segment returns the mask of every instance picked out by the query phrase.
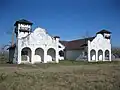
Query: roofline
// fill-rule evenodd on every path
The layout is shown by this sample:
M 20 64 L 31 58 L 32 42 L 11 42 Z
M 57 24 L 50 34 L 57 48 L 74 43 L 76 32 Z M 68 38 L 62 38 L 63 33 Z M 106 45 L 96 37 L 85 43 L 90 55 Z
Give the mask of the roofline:
M 100 31 L 95 34 L 101 34 L 106 33 L 110 34 L 113 33 L 109 31 L 104 29 Z M 102 31 L 106 31 L 107 32 L 102 32 Z
M 14 26 L 17 26 L 17 24 L 22 23 L 22 24 L 29 24 L 29 25 L 33 25 L 33 23 L 25 19 L 21 19 L 16 21 L 15 23 Z M 21 20 L 26 20 L 27 22 L 20 22 Z M 27 22 L 28 22 L 28 23 Z
M 54 36 L 54 38 L 61 38 L 58 36 Z
M 67 42 L 72 42 L 82 40 L 86 40 L 84 39 L 88 40 L 91 38 L 93 38 L 94 40 L 95 36 L 92 37 L 85 38 L 79 39 L 77 39 L 69 41 L 64 41 Z M 91 41 L 92 40 L 90 40 L 90 41 Z

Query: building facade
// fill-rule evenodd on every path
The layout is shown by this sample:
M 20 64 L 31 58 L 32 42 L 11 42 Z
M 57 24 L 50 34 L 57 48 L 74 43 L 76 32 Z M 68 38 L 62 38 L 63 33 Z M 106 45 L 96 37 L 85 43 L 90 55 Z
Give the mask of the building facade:
M 11 61 L 14 63 L 20 64 L 23 63 L 32 63 L 30 64 L 39 63 L 41 62 L 44 63 L 50 62 L 57 63 L 60 62 L 58 61 L 64 59 L 63 55 L 60 54 L 64 52 L 62 51 L 65 47 L 60 43 L 59 42 L 60 37 L 56 36 L 51 36 L 47 33 L 45 29 L 39 28 L 40 27 L 36 28 L 32 33 L 32 23 L 26 20 L 22 19 L 23 20 L 16 21 L 15 25 L 14 23 L 15 28 L 16 38 L 16 44 L 13 46 L 9 48 L 9 52 L 10 60 Z M 15 52 L 13 53 L 10 52 Z
M 98 31 L 94 37 L 90 37 L 82 39 L 80 39 L 69 41 L 61 41 L 61 42 L 65 47 L 65 59 L 72 60 L 80 60 L 84 61 L 82 60 L 86 61 L 84 60 L 91 61 L 111 61 L 111 32 L 110 32 L 106 30 L 101 30 L 99 33 Z
M 16 43 L 10 47 L 9 48 L 9 60 L 10 62 L 19 64 L 24 63 L 32 63 L 30 64 L 39 63 L 46 63 L 50 62 L 55 63 L 59 63 L 59 60 L 81 60 L 92 62 L 91 61 L 95 62 L 98 61 L 111 61 L 111 32 L 110 32 L 106 30 L 102 30 L 99 32 L 97 32 L 95 36 L 82 39 L 80 39 L 69 41 L 61 41 L 59 36 L 53 36 L 49 35 L 45 29 L 39 27 L 32 31 L 32 23 L 31 22 L 24 19 L 23 19 L 15 22 L 14 27 L 15 25 Z

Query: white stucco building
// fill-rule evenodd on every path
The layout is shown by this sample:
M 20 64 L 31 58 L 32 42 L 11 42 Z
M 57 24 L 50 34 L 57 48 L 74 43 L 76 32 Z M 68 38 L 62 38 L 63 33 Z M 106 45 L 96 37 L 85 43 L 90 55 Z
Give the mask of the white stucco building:
M 8 61 L 13 61 L 11 62 L 19 64 L 24 63 L 30 63 L 35 64 L 33 63 L 38 63 L 43 62 L 41 63 L 53 62 L 57 63 L 60 61 L 58 60 L 64 59 L 63 55 L 63 51 L 61 51 L 65 48 L 59 41 L 60 38 L 58 36 L 54 36 L 54 37 L 49 35 L 46 31 L 47 30 L 37 27 L 39 28 L 36 28 L 32 33 L 32 23 L 26 20 L 22 19 L 23 20 L 16 21 L 14 25 L 15 27 L 16 39 L 16 43 L 15 45 L 10 47 L 9 50 L 9 54 L 10 60 Z
M 110 32 L 106 30 L 102 30 L 98 32 L 97 32 L 95 36 L 93 37 L 86 38 L 82 39 L 80 39 L 69 41 L 60 41 L 65 47 L 65 59 L 72 60 L 80 60 L 95 61 L 111 61 L 111 39 L 110 41 L 111 36 L 111 32 Z
M 63 59 L 74 60 L 79 60 L 96 61 L 111 61 L 111 42 L 110 40 L 111 34 L 112 33 L 106 30 L 102 30 L 99 32 L 97 32 L 95 36 L 83 39 L 79 39 L 70 41 L 61 41 L 59 36 L 53 36 L 49 35 L 45 29 L 39 27 L 32 31 L 32 23 L 29 21 L 23 19 L 15 22 L 14 27 L 15 25 L 16 42 L 15 44 L 9 47 L 9 60 L 10 62 L 19 64 L 24 63 L 32 63 L 30 64 L 38 63 L 43 62 L 41 63 L 46 63 L 50 62 L 59 63 L 59 60 L 65 60 Z

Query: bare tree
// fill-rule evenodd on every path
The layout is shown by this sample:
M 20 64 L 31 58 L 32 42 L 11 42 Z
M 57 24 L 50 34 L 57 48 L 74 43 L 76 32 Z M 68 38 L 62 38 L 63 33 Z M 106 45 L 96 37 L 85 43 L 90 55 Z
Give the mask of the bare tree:
M 112 47 L 112 53 L 116 58 L 120 58 L 120 47 Z
M 10 46 L 8 45 L 3 45 L 5 44 L 1 45 L 0 52 L 0 63 L 6 63 L 8 60 L 8 56 L 9 58 L 8 53 L 9 52 L 5 49 Z

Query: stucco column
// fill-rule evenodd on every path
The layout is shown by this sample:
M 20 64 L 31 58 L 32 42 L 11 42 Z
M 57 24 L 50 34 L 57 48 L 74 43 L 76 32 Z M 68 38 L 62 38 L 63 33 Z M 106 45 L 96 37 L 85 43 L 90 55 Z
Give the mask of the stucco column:
M 35 50 L 33 48 L 31 51 L 31 63 L 34 64 L 34 60 Z
M 88 50 L 88 61 L 90 61 L 90 50 Z
M 17 49 L 17 56 L 18 54 L 17 59 L 17 64 L 21 64 L 21 50 L 20 46 L 21 48 L 20 44 L 21 46 L 21 41 L 19 37 L 19 29 L 18 31 L 17 44 L 16 43 L 17 47 L 16 45 Z M 19 23 L 18 26 L 18 30 L 20 26 L 20 25 Z
M 105 61 L 105 49 L 103 52 L 103 61 Z
M 109 59 L 111 62 L 111 51 L 110 49 Z
M 44 49 L 44 63 L 47 63 L 47 49 Z
M 88 41 L 88 61 L 90 62 L 91 57 L 90 54 L 91 49 L 90 48 L 90 41 Z
M 21 49 L 18 48 L 18 58 L 17 63 L 20 64 L 21 64 Z
M 58 49 L 60 37 L 58 36 L 55 37 L 56 43 L 56 47 L 55 51 L 56 49 L 56 53 L 55 56 L 56 54 L 55 62 L 58 63 L 59 63 L 59 47 Z
M 96 61 L 98 61 L 98 50 L 95 50 L 96 54 Z
M 54 62 L 59 63 L 59 58 L 58 60 L 59 55 L 58 48 L 56 51 L 56 60 L 55 58 L 56 61 Z

